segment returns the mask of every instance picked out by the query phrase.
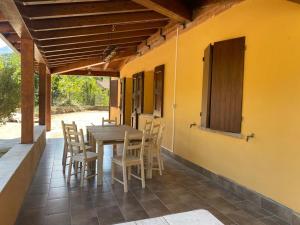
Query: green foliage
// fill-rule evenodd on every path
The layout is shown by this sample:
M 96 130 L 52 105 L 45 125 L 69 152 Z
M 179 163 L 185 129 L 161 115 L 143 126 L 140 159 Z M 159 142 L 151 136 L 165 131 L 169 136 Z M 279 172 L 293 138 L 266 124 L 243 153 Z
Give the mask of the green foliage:
M 0 123 L 5 122 L 5 119 L 9 117 L 12 113 L 16 111 L 16 110 L 19 105 L 20 99 L 20 60 L 18 55 L 14 54 L 10 54 L 8 55 L 4 55 L 0 56 Z
M 93 106 L 97 105 L 104 106 L 108 106 L 108 90 L 100 86 L 97 81 L 99 81 L 103 78 L 80 76 L 64 76 L 56 75 L 52 77 L 52 99 L 54 105 L 62 105 L 66 106 L 73 105 L 89 105 Z

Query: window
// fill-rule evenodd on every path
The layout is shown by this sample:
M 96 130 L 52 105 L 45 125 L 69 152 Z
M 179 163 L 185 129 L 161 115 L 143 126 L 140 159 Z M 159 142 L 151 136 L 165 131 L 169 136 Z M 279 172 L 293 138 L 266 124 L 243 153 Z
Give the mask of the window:
M 156 117 L 163 117 L 163 109 L 164 85 L 164 71 L 165 67 L 164 65 L 160 65 L 160 66 L 155 67 L 154 74 L 154 89 L 153 104 L 154 108 L 153 115 Z
M 110 107 L 118 107 L 118 80 L 111 80 L 110 83 Z
M 241 132 L 242 111 L 243 85 L 244 65 L 245 37 L 217 42 L 207 47 L 204 53 L 203 85 L 202 96 L 201 126 L 207 128 L 224 132 L 239 133 Z

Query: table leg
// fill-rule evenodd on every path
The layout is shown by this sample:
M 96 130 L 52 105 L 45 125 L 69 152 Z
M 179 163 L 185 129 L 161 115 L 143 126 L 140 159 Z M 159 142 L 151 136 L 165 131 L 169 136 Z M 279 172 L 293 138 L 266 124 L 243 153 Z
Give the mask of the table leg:
M 97 170 L 98 173 L 97 178 L 97 185 L 101 185 L 103 182 L 103 158 L 104 152 L 103 143 L 102 141 L 98 141 L 97 143 L 98 151 Z

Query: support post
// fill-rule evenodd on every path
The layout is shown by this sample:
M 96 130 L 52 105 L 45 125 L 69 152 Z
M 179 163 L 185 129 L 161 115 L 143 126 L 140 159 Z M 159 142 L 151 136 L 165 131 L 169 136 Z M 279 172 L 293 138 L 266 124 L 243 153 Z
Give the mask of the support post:
M 46 123 L 46 84 L 47 86 L 46 79 L 46 65 L 42 63 L 40 63 L 39 66 L 39 124 L 41 125 L 45 125 Z
M 28 144 L 33 143 L 34 137 L 34 44 L 32 39 L 28 38 L 21 38 L 21 117 L 22 121 L 21 126 L 21 144 Z
M 46 90 L 46 131 L 50 131 L 51 129 L 51 74 L 46 74 L 46 87 L 47 85 Z

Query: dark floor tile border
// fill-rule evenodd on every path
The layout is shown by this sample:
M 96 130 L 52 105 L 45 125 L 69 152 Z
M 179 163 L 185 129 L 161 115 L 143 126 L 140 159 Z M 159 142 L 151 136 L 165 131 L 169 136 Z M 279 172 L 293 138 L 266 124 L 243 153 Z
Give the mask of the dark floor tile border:
M 240 197 L 250 201 L 255 204 L 255 205 L 272 213 L 285 222 L 291 225 L 300 225 L 300 214 L 285 206 L 261 194 L 251 190 L 245 187 L 240 185 L 229 179 L 220 175 L 218 175 L 200 166 L 177 155 L 162 147 L 162 152 L 167 155 L 188 167 L 200 173 L 223 188 L 235 194 Z

